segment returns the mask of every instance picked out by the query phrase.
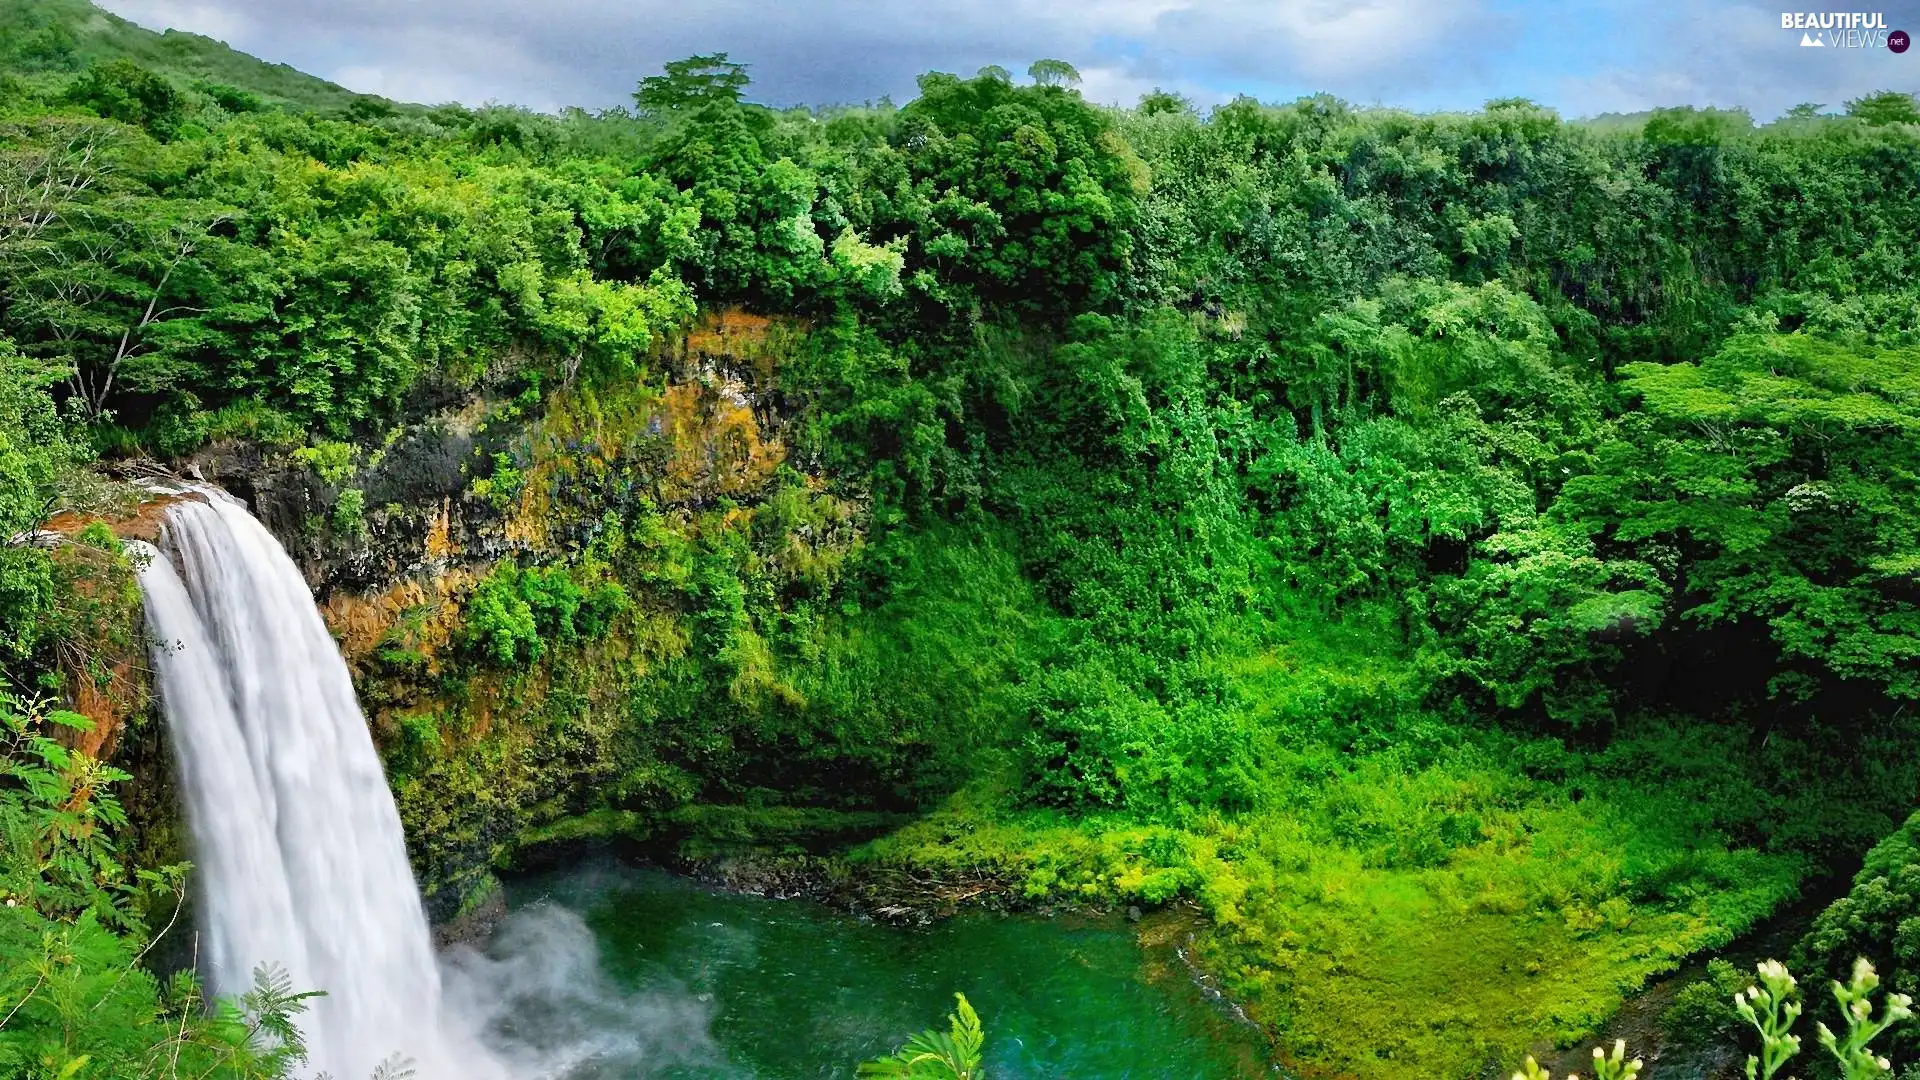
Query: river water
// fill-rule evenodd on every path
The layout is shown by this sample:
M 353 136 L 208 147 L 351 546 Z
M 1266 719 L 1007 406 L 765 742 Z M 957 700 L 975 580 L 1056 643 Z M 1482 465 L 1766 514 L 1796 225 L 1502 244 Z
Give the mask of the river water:
M 719 891 L 668 874 L 603 862 L 517 882 L 509 887 L 510 918 L 484 952 L 452 957 L 451 992 L 458 998 L 467 984 L 510 997 L 475 1010 L 509 1018 L 495 1034 L 514 1045 L 547 1041 L 582 1046 L 581 1028 L 604 1035 L 573 1067 L 569 1080 L 645 1077 L 660 1080 L 804 1080 L 851 1077 L 856 1062 L 890 1052 L 914 1031 L 945 1023 L 956 991 L 967 993 L 989 1032 L 987 1070 L 993 1080 L 1239 1080 L 1267 1075 L 1263 1041 L 1194 986 L 1168 954 L 1142 948 L 1123 919 L 965 915 L 919 929 L 869 922 L 812 902 L 771 900 Z

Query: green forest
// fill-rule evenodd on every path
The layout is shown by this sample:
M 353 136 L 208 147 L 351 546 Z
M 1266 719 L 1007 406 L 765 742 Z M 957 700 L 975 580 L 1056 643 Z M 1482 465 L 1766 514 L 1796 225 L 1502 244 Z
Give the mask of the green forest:
M 371 715 L 430 911 L 444 920 L 482 903 L 527 853 L 615 840 L 677 860 L 780 859 L 923 905 L 1194 906 L 1207 920 L 1195 956 L 1302 1077 L 1500 1076 L 1589 1037 L 1649 982 L 1801 911 L 1786 960 L 1813 987 L 1871 960 L 1891 991 L 1920 988 L 1920 444 L 1920 108 L 1902 92 L 1804 106 L 1774 121 L 1690 107 L 1575 122 L 1522 98 L 1452 115 L 1360 107 L 1327 96 L 1201 109 L 1165 91 L 1122 109 L 1087 102 L 1068 63 L 923 76 L 905 104 L 775 109 L 756 104 L 750 70 L 717 52 L 637 73 L 631 105 L 601 111 L 412 105 L 354 93 L 190 35 L 149 33 L 74 0 L 0 3 L 0 664 L 4 742 L 0 1075 L 282 1076 L 286 1057 L 254 1053 L 301 1005 L 286 985 L 207 1014 L 191 978 L 142 963 L 183 888 L 124 537 L 139 535 L 143 475 L 200 475 L 246 497 L 306 567 Z M 1737 1038 L 1720 990 L 1667 1014 L 1674 1041 Z M 1896 1064 L 1920 1055 L 1920 1031 L 1883 1037 Z

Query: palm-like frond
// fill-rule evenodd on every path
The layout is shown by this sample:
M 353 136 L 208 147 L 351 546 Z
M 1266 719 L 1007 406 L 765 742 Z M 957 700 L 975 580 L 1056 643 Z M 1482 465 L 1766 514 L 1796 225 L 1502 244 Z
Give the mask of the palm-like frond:
M 929 1029 L 911 1037 L 902 1048 L 889 1057 L 864 1063 L 858 1067 L 857 1076 L 880 1080 L 984 1080 L 982 1061 L 985 1035 L 979 1016 L 964 995 L 956 993 L 957 1011 L 949 1016 L 950 1028 L 946 1033 Z

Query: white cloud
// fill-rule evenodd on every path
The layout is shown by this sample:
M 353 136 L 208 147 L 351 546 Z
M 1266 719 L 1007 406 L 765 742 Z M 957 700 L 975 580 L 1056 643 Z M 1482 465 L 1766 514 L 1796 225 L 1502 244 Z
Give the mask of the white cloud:
M 99 6 L 121 17 L 145 27 L 160 29 L 174 28 L 221 40 L 237 48 L 247 48 L 241 43 L 249 41 L 253 23 L 245 10 L 233 4 L 211 0 L 207 2 L 182 2 L 178 0 L 109 0 Z
M 434 103 L 456 101 L 473 106 L 492 101 L 508 101 L 537 109 L 552 110 L 579 100 L 584 87 L 547 61 L 526 52 L 516 40 L 486 36 L 463 30 L 449 33 L 428 32 L 411 26 L 388 41 L 380 63 L 350 64 L 321 73 L 349 88 L 401 100 Z
M 1491 20 L 1481 5 L 1471 0 L 1372 0 L 1346 4 L 1336 0 L 1299 0 L 1289 3 L 1232 0 L 1224 3 L 1195 4 L 1163 13 L 1157 21 L 1159 44 L 1195 62 L 1220 61 L 1238 73 L 1269 78 L 1281 73 L 1290 80 L 1320 81 L 1381 73 L 1422 61 L 1444 61 L 1456 47 L 1476 45 L 1474 31 L 1487 29 Z M 1476 44 L 1482 48 L 1498 39 L 1483 33 Z
M 776 101 L 854 100 L 911 93 L 913 76 L 933 68 L 967 73 L 988 62 L 1020 70 L 1036 56 L 1073 60 L 1089 73 L 1089 92 L 1129 99 L 1154 85 L 1189 85 L 1201 98 L 1224 96 L 1204 89 L 1223 76 L 1323 80 L 1393 69 L 1430 54 L 1478 20 L 1479 2 L 1257 0 L 1098 0 L 1071 6 L 1010 0 L 940 0 L 911 4 L 869 0 L 841 3 L 720 0 L 684 6 L 660 0 L 586 0 L 562 6 L 504 1 L 381 3 L 376 0 L 281 0 L 271 5 L 235 0 L 106 0 L 114 10 L 145 25 L 193 30 L 334 79 L 352 88 L 409 98 L 508 98 L 540 107 L 571 101 L 602 105 L 622 100 L 635 79 L 677 56 L 723 48 L 754 65 L 757 84 Z
M 990 62 L 1020 72 L 1037 56 L 1060 57 L 1081 67 L 1090 99 L 1129 102 L 1157 84 L 1210 104 L 1244 90 L 1258 93 L 1327 91 L 1360 102 L 1471 104 L 1485 96 L 1532 91 L 1570 115 L 1677 103 L 1747 105 L 1763 116 L 1805 99 L 1836 102 L 1879 85 L 1913 85 L 1913 56 L 1821 56 L 1783 35 L 1769 0 L 1583 0 L 1565 5 L 1523 4 L 1508 0 L 1097 0 L 1068 4 L 1029 0 L 541 0 L 106 0 L 112 9 L 146 25 L 193 30 L 363 90 L 414 100 L 510 101 L 546 109 L 570 102 L 595 107 L 624 103 L 636 80 L 672 58 L 723 49 L 752 67 L 757 97 L 778 105 L 911 97 L 916 75 L 931 69 L 969 73 Z M 1600 33 L 1605 48 L 1530 55 L 1527 42 L 1570 32 Z
M 1101 104 L 1132 106 L 1148 92 L 1158 89 L 1185 96 L 1202 110 L 1229 100 L 1230 96 L 1208 87 L 1198 85 L 1187 80 L 1160 76 L 1150 77 L 1119 66 L 1080 68 L 1082 79 L 1079 89 L 1087 100 Z
M 1691 76 L 1672 72 L 1650 72 L 1611 68 L 1589 75 L 1571 76 L 1562 81 L 1565 100 L 1580 102 L 1576 115 L 1595 115 L 1603 113 L 1629 113 L 1678 104 L 1710 104 L 1699 99 L 1699 87 Z
M 1802 49 L 1799 32 L 1780 29 L 1778 6 L 1727 0 L 1695 0 L 1671 11 L 1650 26 L 1637 67 L 1612 66 L 1589 74 L 1572 74 L 1561 80 L 1567 100 L 1580 102 L 1580 113 L 1627 112 L 1677 105 L 1748 108 L 1762 122 L 1803 101 L 1813 101 L 1837 110 L 1845 100 L 1887 87 L 1906 88 L 1915 85 L 1913 61 L 1883 49 Z

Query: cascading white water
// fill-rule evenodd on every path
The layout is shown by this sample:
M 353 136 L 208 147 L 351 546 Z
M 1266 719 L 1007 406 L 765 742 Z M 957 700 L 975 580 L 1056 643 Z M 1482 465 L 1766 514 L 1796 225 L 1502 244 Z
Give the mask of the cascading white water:
M 325 990 L 303 1019 L 312 1069 L 346 1080 L 365 1078 L 394 1054 L 410 1059 L 420 1080 L 505 1077 L 506 1069 L 444 1012 L 441 983 L 417 886 L 407 861 L 400 820 L 347 669 L 295 564 L 271 534 L 232 497 L 208 488 L 167 507 L 161 547 L 140 571 L 163 709 L 174 741 L 194 846 L 204 939 L 201 959 L 215 993 L 238 994 L 249 988 L 256 964 L 285 967 L 296 988 Z

